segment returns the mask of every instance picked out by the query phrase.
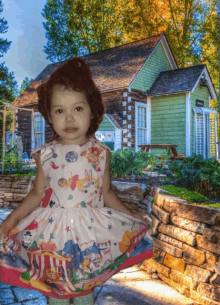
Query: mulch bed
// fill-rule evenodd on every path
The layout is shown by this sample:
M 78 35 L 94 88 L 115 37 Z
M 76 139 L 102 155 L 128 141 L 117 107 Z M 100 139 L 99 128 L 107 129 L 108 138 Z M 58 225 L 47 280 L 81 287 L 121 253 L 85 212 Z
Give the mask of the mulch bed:
M 145 176 L 135 175 L 136 174 L 129 176 L 123 176 L 120 178 L 112 178 L 112 180 L 120 181 L 125 182 L 141 183 L 146 184 L 150 186 L 158 186 L 158 187 L 166 184 L 170 184 L 170 181 L 166 181 L 165 179 L 167 178 L 164 176 L 155 176 L 157 177 L 151 176 Z

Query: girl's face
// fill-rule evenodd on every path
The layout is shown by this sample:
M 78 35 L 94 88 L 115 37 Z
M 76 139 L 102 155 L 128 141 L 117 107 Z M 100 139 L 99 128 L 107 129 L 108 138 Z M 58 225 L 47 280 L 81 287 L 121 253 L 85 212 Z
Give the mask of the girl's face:
M 53 89 L 53 93 L 51 103 L 51 117 L 50 121 L 52 124 L 55 131 L 61 138 L 63 144 L 81 144 L 85 142 L 86 138 L 86 133 L 89 128 L 91 120 L 91 110 L 86 98 L 85 92 L 80 92 L 69 90 L 65 90 L 65 88 L 56 85 Z M 78 129 L 74 131 L 68 132 L 64 129 L 73 127 Z

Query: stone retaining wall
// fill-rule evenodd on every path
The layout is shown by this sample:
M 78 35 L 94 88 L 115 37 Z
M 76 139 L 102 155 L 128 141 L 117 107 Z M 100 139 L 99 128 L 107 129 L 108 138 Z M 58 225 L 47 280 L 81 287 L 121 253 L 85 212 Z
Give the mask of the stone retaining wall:
M 25 199 L 27 195 L 30 191 L 33 185 L 36 176 L 27 177 L 23 177 L 15 176 L 13 177 L 5 175 L 0 175 L 0 208 L 2 207 L 11 209 L 15 209 Z M 150 206 L 149 198 L 145 199 L 144 193 L 147 189 L 144 184 L 136 183 L 130 183 L 118 181 L 112 181 L 112 186 L 114 190 L 117 194 L 120 200 L 132 211 L 145 211 L 148 205 Z M 153 199 L 153 197 L 150 198 Z
M 1 175 L 0 178 L 0 207 L 4 207 L 6 208 L 13 209 L 15 208 L 24 200 L 31 189 L 34 181 L 35 180 L 35 176 L 27 177 L 23 177 L 15 176 L 13 177 L 5 175 Z
M 181 293 L 201 304 L 210 305 L 220 305 L 220 211 L 216 209 L 192 205 L 178 197 L 167 195 L 165 191 L 159 188 L 149 188 L 149 197 L 154 199 L 152 206 L 153 230 L 153 245 L 154 257 L 148 260 L 145 260 L 140 268 L 152 274 L 157 275 L 163 281 Z

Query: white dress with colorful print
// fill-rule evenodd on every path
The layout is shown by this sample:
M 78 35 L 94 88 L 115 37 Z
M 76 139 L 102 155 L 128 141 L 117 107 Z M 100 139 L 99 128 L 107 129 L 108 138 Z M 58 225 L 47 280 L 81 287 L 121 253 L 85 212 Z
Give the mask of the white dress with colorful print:
M 153 256 L 152 243 L 148 236 L 150 227 L 136 218 L 122 212 L 104 206 L 102 186 L 106 160 L 106 151 L 109 147 L 91 136 L 86 143 L 79 145 L 62 145 L 55 140 L 48 143 L 32 151 L 31 156 L 39 150 L 41 155 L 41 162 L 45 177 L 44 190 L 44 195 L 40 206 L 16 225 L 4 239 L 4 255 L 0 250 L 0 281 L 12 284 L 9 274 L 14 277 L 13 284 L 24 288 L 35 289 L 49 296 L 60 298 L 69 298 L 90 293 L 95 286 L 100 286 L 113 275 L 121 270 L 129 267 Z M 8 270 L 7 275 L 3 275 L 4 268 Z M 14 257 L 14 261 L 8 258 Z

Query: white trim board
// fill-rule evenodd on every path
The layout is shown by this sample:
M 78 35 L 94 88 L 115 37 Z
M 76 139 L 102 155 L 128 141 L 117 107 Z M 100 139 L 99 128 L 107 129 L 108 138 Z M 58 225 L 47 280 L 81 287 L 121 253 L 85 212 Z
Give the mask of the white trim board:
M 148 108 L 146 103 L 139 102 L 135 101 L 134 104 L 135 102 L 135 152 L 136 152 L 140 151 L 138 149 L 138 145 L 137 141 L 138 143 L 137 139 L 138 140 L 137 134 L 137 130 L 138 114 L 138 106 L 140 106 L 146 108 L 146 112 Z M 147 133 L 148 123 L 146 126 L 145 138 L 147 139 L 147 135 L 148 135 Z M 147 113 L 146 118 L 147 120 L 148 115 Z M 148 144 L 147 142 L 146 144 Z
M 169 62 L 173 70 L 176 69 L 178 69 L 178 66 L 177 66 L 171 51 L 166 38 L 165 36 L 162 36 L 161 43 L 167 56 Z
M 187 157 L 191 155 L 191 149 L 190 151 L 191 143 L 191 109 L 191 94 L 189 91 L 187 94 L 186 92 L 185 104 L 186 110 L 185 127 L 185 154 Z
M 212 113 L 216 114 L 217 112 L 217 110 L 205 108 L 206 107 L 194 107 L 193 110 L 195 112 L 203 114 L 201 113 L 205 112 L 208 113 Z
M 151 97 L 147 97 L 147 144 L 151 144 Z M 149 153 L 151 153 L 151 149 L 150 148 Z
M 33 126 L 33 119 L 31 115 L 31 151 L 37 148 L 38 147 L 35 147 L 34 131 Z M 44 118 L 39 111 L 34 111 L 34 118 L 35 116 L 36 115 L 40 115 L 42 117 L 43 127 L 42 125 L 43 133 L 43 143 L 42 145 L 46 144 L 45 143 L 45 120 Z M 36 121 L 35 123 L 35 129 L 36 127 Z

